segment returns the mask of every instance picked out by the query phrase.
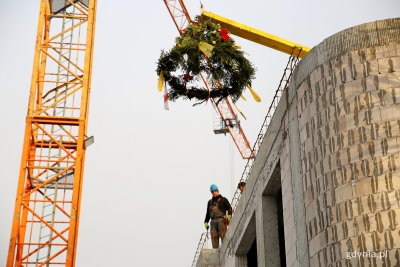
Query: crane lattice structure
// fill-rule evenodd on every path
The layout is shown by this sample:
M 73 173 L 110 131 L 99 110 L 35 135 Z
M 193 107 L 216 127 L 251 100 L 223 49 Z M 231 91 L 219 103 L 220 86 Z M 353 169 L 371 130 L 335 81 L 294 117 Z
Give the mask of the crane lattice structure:
M 93 51 L 96 5 L 97 0 L 41 0 L 33 68 L 18 185 L 7 262 L 7 267 L 75 266 L 75 260 L 79 223 L 82 186 L 86 147 L 94 140 L 86 136 L 87 128 Z
M 297 55 L 298 59 L 304 57 L 310 50 L 310 48 L 273 35 L 237 22 L 212 13 L 205 10 L 203 10 L 202 15 L 208 18 L 226 28 L 233 34 L 249 40 L 288 54 L 291 55 Z M 217 104 L 212 98 L 211 101 L 215 109 L 221 118 L 222 125 L 230 126 L 221 131 L 215 130 L 214 133 L 229 132 L 243 159 L 255 159 L 255 154 L 241 126 L 237 121 L 237 115 L 229 99 L 225 98 Z M 192 21 L 188 11 L 183 0 L 163 0 L 180 35 L 182 35 L 187 27 Z M 209 84 L 204 74 L 200 75 L 207 89 L 210 90 Z M 232 125 L 231 121 L 237 122 Z
M 181 36 L 186 28 L 192 21 L 183 1 L 184 0 L 163 0 Z M 235 124 L 235 127 L 227 127 L 225 131 L 229 131 L 230 135 L 232 136 L 233 140 L 241 155 L 245 159 L 254 158 L 250 144 L 240 124 Z M 231 122 L 237 120 L 237 116 L 228 98 L 224 98 L 217 104 L 212 98 L 211 101 L 215 109 L 218 113 L 224 125 L 231 125 Z M 207 89 L 210 90 L 209 84 L 204 74 L 201 74 L 201 77 Z

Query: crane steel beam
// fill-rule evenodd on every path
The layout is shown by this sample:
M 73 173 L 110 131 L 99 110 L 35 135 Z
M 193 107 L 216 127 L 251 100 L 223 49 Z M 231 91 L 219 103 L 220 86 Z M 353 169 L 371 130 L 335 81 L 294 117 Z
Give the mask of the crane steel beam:
M 218 15 L 205 10 L 203 10 L 202 15 L 221 25 L 223 27 L 229 30 L 232 34 L 243 38 L 260 44 L 268 47 L 285 53 L 291 55 L 295 55 L 299 54 L 299 58 L 303 58 L 311 49 L 305 46 L 296 43 L 268 33 L 263 31 L 243 24 L 229 19 Z
M 88 117 L 96 7 L 97 0 L 41 0 L 33 67 L 21 162 L 7 261 L 7 267 L 59 266 L 74 267 L 75 261 L 80 214 L 81 198 L 86 145 L 85 145 Z
M 164 2 L 170 14 L 173 19 L 173 21 L 178 30 L 181 35 L 191 21 L 191 19 L 186 7 L 183 2 L 183 0 L 164 0 Z
M 163 0 L 178 30 L 181 35 L 183 34 L 185 28 L 192 22 L 183 0 Z M 249 142 L 240 124 L 233 127 L 228 127 L 231 136 L 243 159 L 254 158 L 254 154 L 252 150 Z M 211 100 L 214 107 L 220 115 L 222 119 L 227 125 L 229 121 L 238 118 L 231 104 L 227 98 L 221 100 L 218 104 L 212 99 Z M 209 84 L 207 80 L 203 74 L 201 76 L 204 83 L 206 87 L 210 90 Z

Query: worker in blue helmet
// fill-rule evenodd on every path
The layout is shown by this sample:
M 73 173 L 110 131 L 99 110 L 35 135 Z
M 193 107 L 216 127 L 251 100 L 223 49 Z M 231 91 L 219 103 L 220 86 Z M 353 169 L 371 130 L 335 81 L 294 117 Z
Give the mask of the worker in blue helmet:
M 228 200 L 224 197 L 220 195 L 218 188 L 214 183 L 210 187 L 210 191 L 213 197 L 208 201 L 207 206 L 207 211 L 205 219 L 204 224 L 207 230 L 209 229 L 209 222 L 211 218 L 211 231 L 210 229 L 212 244 L 213 248 L 219 248 L 219 238 L 224 239 L 227 228 L 227 222 L 229 223 L 232 217 L 232 208 Z

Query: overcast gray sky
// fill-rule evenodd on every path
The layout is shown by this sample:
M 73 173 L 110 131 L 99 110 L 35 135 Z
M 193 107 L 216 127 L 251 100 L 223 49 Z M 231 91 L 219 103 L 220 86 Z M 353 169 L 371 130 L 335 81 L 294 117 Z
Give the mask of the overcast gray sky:
M 171 49 L 177 32 L 162 0 L 140 1 L 98 1 L 98 5 L 89 128 L 89 134 L 95 136 L 95 144 L 87 150 L 77 258 L 77 267 L 142 266 L 164 266 L 179 267 L 190 266 L 202 231 L 207 199 L 210 199 L 209 185 L 216 182 L 222 194 L 231 199 L 234 186 L 239 179 L 245 163 L 228 137 L 212 134 L 213 110 L 210 104 L 193 108 L 191 102 L 170 103 L 170 111 L 163 111 L 162 95 L 157 92 L 156 62 L 162 49 Z M 39 0 L 22 1 L 0 0 L 0 112 L 1 116 L 0 139 L 2 143 L 0 151 L 0 266 L 5 266 L 21 152 L 38 16 Z M 325 38 L 343 29 L 366 22 L 400 16 L 400 0 L 272 1 L 250 0 L 201 0 L 207 10 L 310 47 L 317 45 Z M 250 99 L 237 103 L 249 119 L 241 122 L 248 138 L 253 144 L 282 74 L 288 56 L 242 39 L 235 38 L 258 70 L 253 86 L 263 99 L 260 105 Z M 199 14 L 199 1 L 185 0 L 192 17 Z

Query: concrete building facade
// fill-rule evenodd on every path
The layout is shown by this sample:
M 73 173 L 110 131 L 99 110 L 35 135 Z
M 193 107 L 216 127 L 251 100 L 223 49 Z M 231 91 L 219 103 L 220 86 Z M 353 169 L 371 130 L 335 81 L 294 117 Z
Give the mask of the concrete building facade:
M 366 23 L 340 32 L 326 39 L 314 48 L 298 65 L 273 117 L 223 243 L 219 250 L 209 250 L 199 258 L 197 266 L 226 266 L 230 267 L 263 266 L 400 266 L 400 63 L 400 18 Z

